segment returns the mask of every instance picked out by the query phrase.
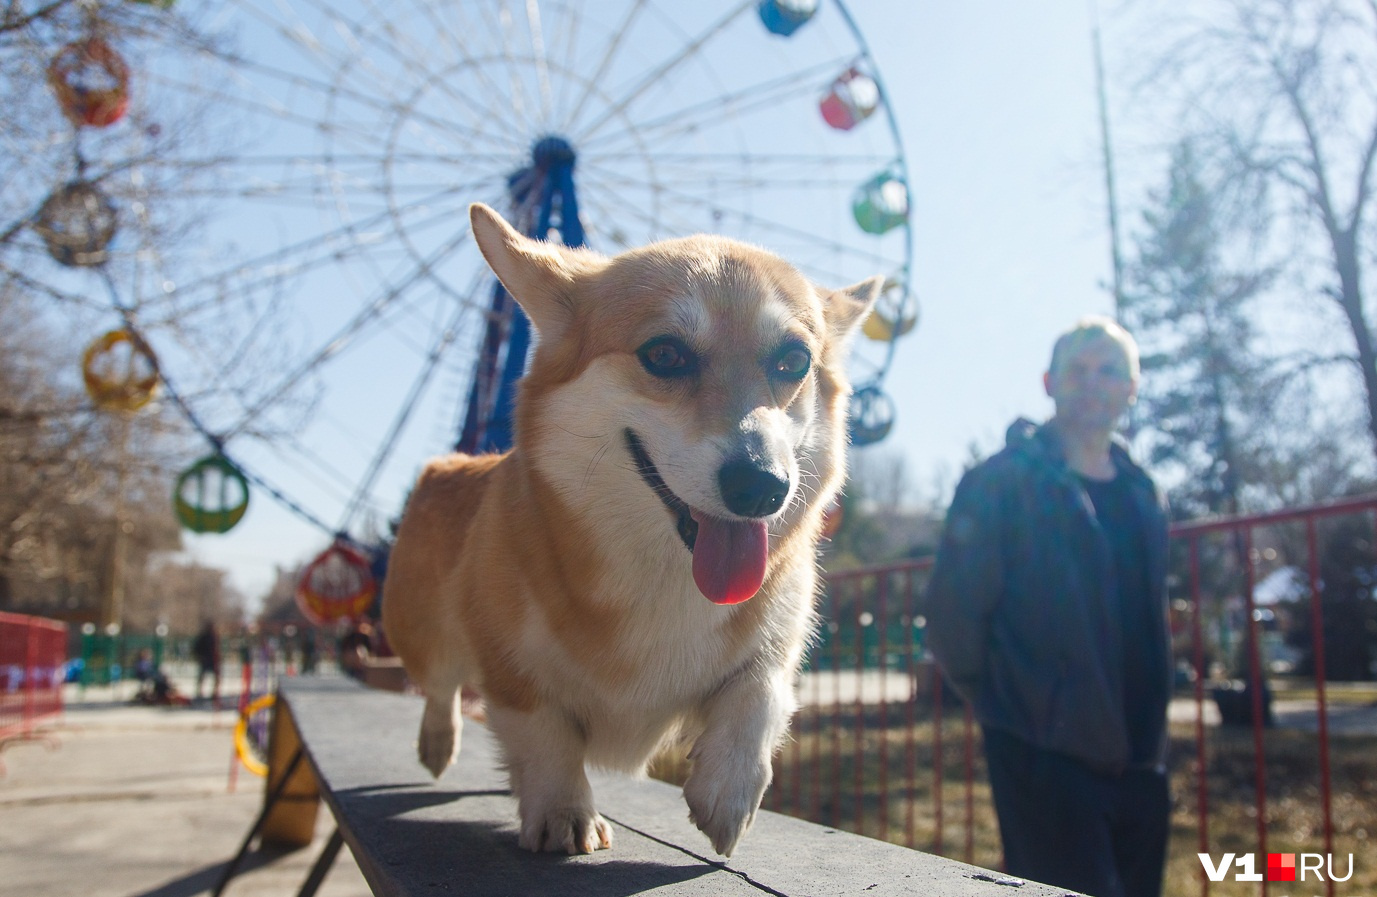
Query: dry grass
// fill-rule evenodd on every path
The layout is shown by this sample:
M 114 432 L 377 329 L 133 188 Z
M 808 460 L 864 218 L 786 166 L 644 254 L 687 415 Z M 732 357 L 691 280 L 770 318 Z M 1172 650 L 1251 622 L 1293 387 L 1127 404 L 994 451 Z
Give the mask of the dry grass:
M 937 799 L 933 720 L 920 709 L 910 724 L 907 708 L 871 708 L 805 713 L 795 720 L 794 737 L 776 760 L 776 780 L 765 798 L 764 807 L 990 868 L 998 868 L 1002 858 L 978 739 L 967 756 L 962 717 L 952 714 L 943 720 L 941 803 Z M 1265 732 L 1267 852 L 1325 853 L 1317 736 L 1289 729 Z M 1347 871 L 1347 854 L 1354 854 L 1354 876 L 1335 890 L 1340 896 L 1377 894 L 1377 737 L 1331 737 L 1331 792 L 1336 872 Z M 1207 731 L 1208 848 L 1217 861 L 1223 852 L 1258 852 L 1254 746 L 1251 730 L 1212 728 Z M 1196 897 L 1203 894 L 1197 806 L 1196 746 L 1191 726 L 1173 730 L 1171 773 L 1174 805 L 1165 897 Z M 661 757 L 651 772 L 659 778 L 681 784 L 689 769 L 683 753 Z M 1259 892 L 1256 883 L 1209 883 L 1210 897 L 1253 897 Z M 1269 885 L 1270 895 L 1325 894 L 1323 882 Z M 1265 858 L 1259 858 L 1258 871 L 1265 871 Z
M 1279 853 L 1326 853 L 1317 735 L 1295 729 L 1277 729 L 1264 732 L 1266 852 Z M 1377 739 L 1371 736 L 1330 738 L 1331 812 L 1336 873 L 1344 874 L 1348 869 L 1347 854 L 1354 855 L 1353 878 L 1336 886 L 1336 895 L 1377 894 Z M 1259 852 L 1255 751 L 1252 730 L 1219 728 L 1207 733 L 1208 851 L 1217 860 L 1226 853 Z M 1201 895 L 1201 864 L 1196 856 L 1199 844 L 1196 747 L 1191 733 L 1184 729 L 1173 738 L 1172 778 L 1175 806 L 1165 892 L 1172 897 Z M 1258 885 L 1228 881 L 1210 884 L 1209 893 L 1221 897 L 1254 897 Z M 1309 880 L 1304 883 L 1270 885 L 1271 894 L 1324 894 L 1325 883 Z M 1259 857 L 1257 871 L 1265 870 L 1265 858 Z

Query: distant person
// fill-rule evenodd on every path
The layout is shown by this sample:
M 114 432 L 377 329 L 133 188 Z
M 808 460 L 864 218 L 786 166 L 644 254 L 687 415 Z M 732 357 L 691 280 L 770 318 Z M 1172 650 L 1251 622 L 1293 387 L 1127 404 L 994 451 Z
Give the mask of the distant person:
M 140 684 L 140 689 L 134 698 L 139 703 L 162 705 L 184 705 L 189 702 L 175 687 L 155 662 L 152 650 L 144 647 L 137 654 L 133 669 L 133 676 Z
M 301 671 L 303 675 L 309 675 L 315 672 L 318 660 L 318 652 L 317 633 L 313 630 L 308 630 L 301 633 L 302 642 L 301 649 Z
M 406 674 L 399 658 L 392 652 L 383 635 L 369 619 L 359 619 L 339 642 L 339 664 L 342 670 L 369 687 L 394 691 L 404 691 L 407 683 Z
M 1087 318 L 1057 340 L 1043 385 L 1056 406 L 1054 416 L 1041 427 L 1020 418 L 1008 430 L 1006 448 L 966 473 L 955 492 L 926 600 L 927 642 L 953 686 L 969 702 L 980 723 L 1008 874 L 1103 897 L 1157 897 L 1161 891 L 1170 809 L 1165 767 L 1167 706 L 1172 682 L 1166 591 L 1167 521 L 1162 494 L 1114 435 L 1119 422 L 1136 396 L 1139 377 L 1138 348 L 1128 333 L 1108 318 Z
M 374 643 L 374 629 L 371 623 L 363 618 L 354 623 L 350 629 L 339 641 L 339 664 L 341 669 L 349 675 L 362 680 L 367 666 L 373 655 Z
M 212 691 L 211 696 L 214 704 L 218 707 L 220 702 L 221 672 L 221 649 L 219 635 L 214 621 L 207 621 L 193 642 L 192 651 L 198 666 L 198 672 L 196 682 L 196 699 L 202 699 L 205 677 L 210 676 L 212 680 Z

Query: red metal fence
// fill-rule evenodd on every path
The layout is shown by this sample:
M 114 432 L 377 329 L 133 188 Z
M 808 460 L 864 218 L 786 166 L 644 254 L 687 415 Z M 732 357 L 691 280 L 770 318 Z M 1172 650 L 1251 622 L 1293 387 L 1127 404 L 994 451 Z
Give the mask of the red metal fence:
M 63 705 L 61 688 L 65 669 L 67 645 L 67 626 L 63 623 L 36 617 L 0 612 L 0 742 L 28 734 L 39 722 L 61 713 Z
M 1326 668 L 1336 645 L 1343 645 L 1351 678 L 1370 678 L 1370 658 L 1360 652 L 1364 639 L 1343 638 L 1346 630 L 1377 625 L 1376 495 L 1283 512 L 1185 523 L 1172 528 L 1171 614 L 1179 686 L 1173 705 L 1175 826 L 1192 830 L 1189 845 L 1179 836 L 1172 846 L 1178 877 L 1189 874 L 1206 895 L 1211 884 L 1195 854 L 1243 853 L 1250 847 L 1211 839 L 1211 814 L 1245 795 L 1253 805 L 1244 814 L 1255 818 L 1253 849 L 1360 855 L 1366 832 L 1349 824 L 1344 843 L 1336 844 L 1331 758 L 1330 707 Z M 776 761 L 776 779 L 765 805 L 817 822 L 998 868 L 998 838 L 975 727 L 967 708 L 945 686 L 924 650 L 921 598 L 932 559 L 829 574 L 821 606 L 822 628 L 805 669 L 792 739 Z M 1273 714 L 1273 684 L 1285 682 L 1288 697 L 1302 692 L 1305 700 L 1288 705 L 1314 722 L 1315 733 L 1298 746 L 1265 732 Z M 1269 832 L 1284 827 L 1280 848 L 1269 842 Z M 1314 802 L 1297 808 L 1298 790 Z M 1269 782 L 1268 769 L 1277 766 L 1277 781 Z

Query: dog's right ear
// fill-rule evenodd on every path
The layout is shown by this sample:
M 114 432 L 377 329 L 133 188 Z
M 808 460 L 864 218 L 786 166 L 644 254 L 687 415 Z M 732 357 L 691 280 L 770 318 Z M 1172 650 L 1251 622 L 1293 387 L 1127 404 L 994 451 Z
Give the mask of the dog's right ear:
M 472 233 L 485 259 L 504 286 L 529 317 L 536 332 L 544 339 L 554 338 L 572 324 L 575 314 L 573 302 L 575 280 L 593 269 L 597 256 L 591 253 L 569 250 L 557 245 L 534 240 L 519 233 L 494 210 L 482 203 L 473 203 L 469 208 Z

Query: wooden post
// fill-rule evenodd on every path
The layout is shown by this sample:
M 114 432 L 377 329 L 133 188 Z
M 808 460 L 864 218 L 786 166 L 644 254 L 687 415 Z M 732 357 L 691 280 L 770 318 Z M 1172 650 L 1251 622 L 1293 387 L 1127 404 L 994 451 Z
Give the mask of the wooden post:
M 262 824 L 261 835 L 263 842 L 292 848 L 307 847 L 313 839 L 320 800 L 319 788 L 309 763 L 298 763 L 290 772 L 290 776 L 277 801 L 269 810 Z M 265 797 L 272 794 L 287 772 L 292 758 L 302 747 L 297 728 L 287 705 L 279 700 L 274 705 L 270 724 L 268 770 L 265 788 Z

